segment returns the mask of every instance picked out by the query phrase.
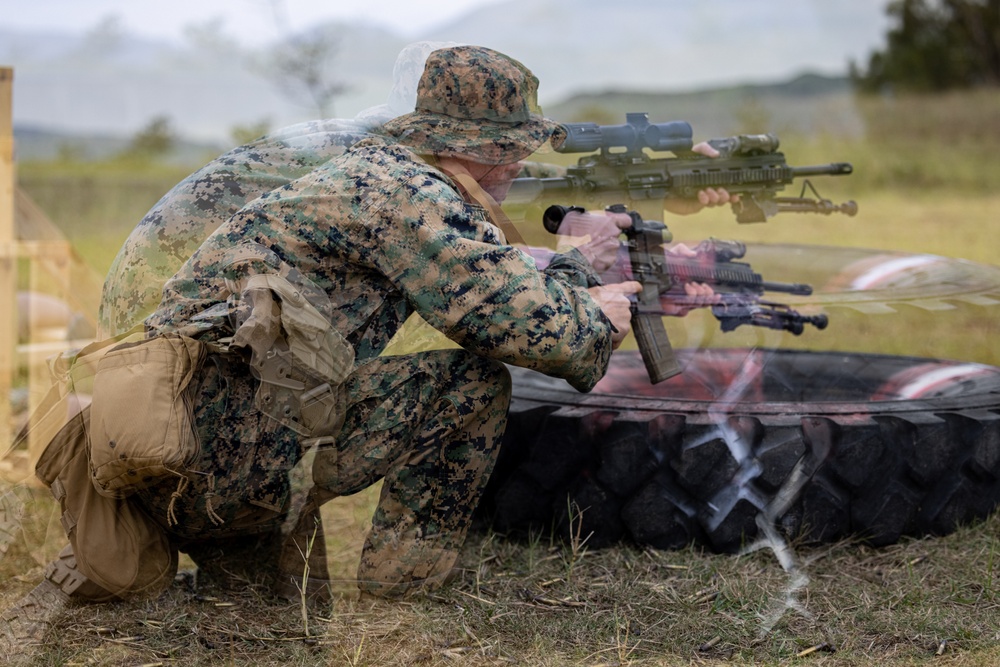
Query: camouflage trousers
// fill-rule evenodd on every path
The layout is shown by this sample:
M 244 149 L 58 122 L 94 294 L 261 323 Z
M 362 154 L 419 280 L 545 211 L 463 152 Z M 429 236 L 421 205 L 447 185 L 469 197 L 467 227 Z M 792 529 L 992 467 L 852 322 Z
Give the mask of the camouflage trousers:
M 321 445 L 313 462 L 313 480 L 324 498 L 353 494 L 383 479 L 381 495 L 363 551 L 358 574 L 360 590 L 382 596 L 402 595 L 413 588 L 441 584 L 452 568 L 472 520 L 472 514 L 492 470 L 505 425 L 510 393 L 510 377 L 503 365 L 460 350 L 442 350 L 368 360 L 347 381 L 348 407 L 344 425 L 335 442 Z M 244 361 L 212 355 L 202 371 L 194 394 L 195 420 L 202 447 L 200 458 L 189 467 L 193 472 L 181 480 L 167 480 L 137 493 L 139 502 L 183 550 L 192 555 L 225 551 L 227 542 L 246 545 L 245 537 L 259 535 L 262 543 L 274 543 L 291 506 L 290 472 L 303 456 L 299 436 L 254 409 L 256 385 Z
M 506 421 L 511 389 L 509 374 L 501 364 L 458 350 L 441 350 L 405 356 L 374 359 L 362 365 L 347 383 L 351 404 L 337 442 L 317 452 L 313 470 L 315 484 L 334 495 L 349 495 L 383 479 L 379 503 L 362 554 L 357 578 L 362 591 L 383 596 L 399 596 L 416 587 L 432 587 L 443 582 L 452 569 L 472 520 L 472 515 L 495 463 Z

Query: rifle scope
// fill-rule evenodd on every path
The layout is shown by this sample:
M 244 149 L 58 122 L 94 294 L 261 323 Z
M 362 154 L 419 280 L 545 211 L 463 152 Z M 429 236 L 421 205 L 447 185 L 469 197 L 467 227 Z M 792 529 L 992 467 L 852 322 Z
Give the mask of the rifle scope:
M 693 132 L 690 124 L 684 121 L 677 121 L 661 123 L 649 123 L 648 113 L 626 113 L 627 123 L 622 125 L 599 125 L 595 123 L 569 123 L 563 124 L 567 134 L 565 141 L 556 150 L 561 153 L 581 153 L 599 150 L 604 151 L 616 148 L 624 148 L 627 153 L 641 152 L 644 147 L 654 151 L 689 151 L 693 145 Z

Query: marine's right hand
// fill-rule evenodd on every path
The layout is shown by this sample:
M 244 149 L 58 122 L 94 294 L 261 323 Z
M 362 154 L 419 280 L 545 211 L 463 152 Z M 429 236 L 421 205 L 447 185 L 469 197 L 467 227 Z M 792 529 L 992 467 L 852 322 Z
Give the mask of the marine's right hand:
M 617 331 L 612 333 L 612 345 L 614 350 L 618 347 L 630 331 L 631 311 L 631 302 L 627 296 L 636 294 L 642 290 L 642 285 L 635 280 L 607 285 L 591 287 L 587 291 L 597 303 Z

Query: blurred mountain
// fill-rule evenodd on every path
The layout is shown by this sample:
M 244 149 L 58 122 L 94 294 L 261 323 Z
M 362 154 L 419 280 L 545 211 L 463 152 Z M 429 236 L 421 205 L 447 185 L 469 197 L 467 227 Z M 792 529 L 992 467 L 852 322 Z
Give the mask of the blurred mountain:
M 696 105 L 745 104 L 746 94 L 704 98 L 689 91 L 738 90 L 742 85 L 790 82 L 809 72 L 821 79 L 843 81 L 850 59 L 862 60 L 881 43 L 885 29 L 884 0 L 767 0 L 705 0 L 695 3 L 666 0 L 631 0 L 627 3 L 609 3 L 604 0 L 509 0 L 495 3 L 419 37 L 428 40 L 485 44 L 521 59 L 540 77 L 540 98 L 549 115 L 569 121 L 597 97 L 672 94 L 667 110 L 649 109 L 655 119 L 704 116 L 706 124 L 718 109 Z M 167 117 L 180 135 L 193 141 L 226 144 L 234 127 L 267 122 L 274 128 L 310 118 L 315 112 L 288 99 L 254 67 L 267 43 L 251 49 L 205 27 L 176 44 L 137 39 L 117 29 L 112 21 L 78 34 L 21 32 L 0 28 L 0 64 L 15 67 L 14 118 L 16 127 L 72 135 L 87 134 L 129 136 L 157 117 Z M 348 117 L 387 99 L 395 55 L 410 40 L 367 24 L 333 24 L 342 41 L 335 62 L 339 77 L 350 89 L 334 103 L 334 116 Z
M 726 86 L 698 91 L 674 93 L 660 93 L 627 91 L 611 91 L 575 95 L 545 109 L 546 114 L 566 122 L 596 122 L 602 124 L 622 124 L 628 112 L 646 112 L 652 122 L 686 120 L 692 124 L 696 139 L 705 139 L 742 133 L 819 134 L 841 137 L 859 137 L 864 131 L 863 121 L 855 106 L 855 95 L 848 77 L 831 77 L 815 74 L 804 74 L 783 82 Z
M 0 64 L 14 66 L 14 125 L 67 133 L 128 135 L 147 125 L 153 118 L 166 116 L 179 134 L 199 141 L 225 141 L 233 127 L 269 121 L 274 127 L 314 117 L 316 113 L 287 99 L 252 66 L 258 55 L 222 41 L 178 44 L 124 38 L 95 43 L 94 35 L 23 33 L 0 29 Z M 407 40 L 376 29 L 344 27 L 343 45 L 345 77 L 352 87 L 352 97 L 364 104 L 383 102 L 389 89 L 393 61 Z
M 805 72 L 846 76 L 850 59 L 865 61 L 869 52 L 882 44 L 886 29 L 885 0 L 727 0 L 630 0 L 613 4 L 603 0 L 512 0 L 486 7 L 428 35 L 427 39 L 464 41 L 485 44 L 523 60 L 539 77 L 542 101 L 551 103 L 577 93 L 598 93 L 609 89 L 663 92 L 785 80 Z

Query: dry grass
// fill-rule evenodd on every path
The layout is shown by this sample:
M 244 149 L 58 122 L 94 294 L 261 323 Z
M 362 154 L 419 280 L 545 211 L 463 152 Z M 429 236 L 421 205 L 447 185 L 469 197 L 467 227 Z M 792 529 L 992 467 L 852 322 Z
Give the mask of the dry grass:
M 165 594 L 152 601 L 71 607 L 48 637 L 35 664 L 44 665 L 665 665 L 727 664 L 892 665 L 995 665 L 1000 658 L 1000 619 L 996 578 L 999 517 L 942 538 L 912 539 L 880 550 L 853 543 L 795 547 L 798 572 L 787 573 L 768 549 L 737 556 L 705 554 L 693 549 L 665 553 L 628 547 L 589 551 L 584 541 L 543 534 L 526 541 L 508 540 L 491 533 L 475 533 L 465 546 L 456 583 L 436 594 L 400 602 L 358 600 L 350 580 L 374 494 L 368 493 L 327 507 L 332 571 L 341 578 L 338 598 L 330 607 L 312 608 L 307 634 L 296 603 L 279 602 L 253 586 L 243 590 L 194 589 L 192 577 L 183 574 Z M 4 603 L 26 591 L 40 576 L 40 565 L 17 547 L 1 563 Z

